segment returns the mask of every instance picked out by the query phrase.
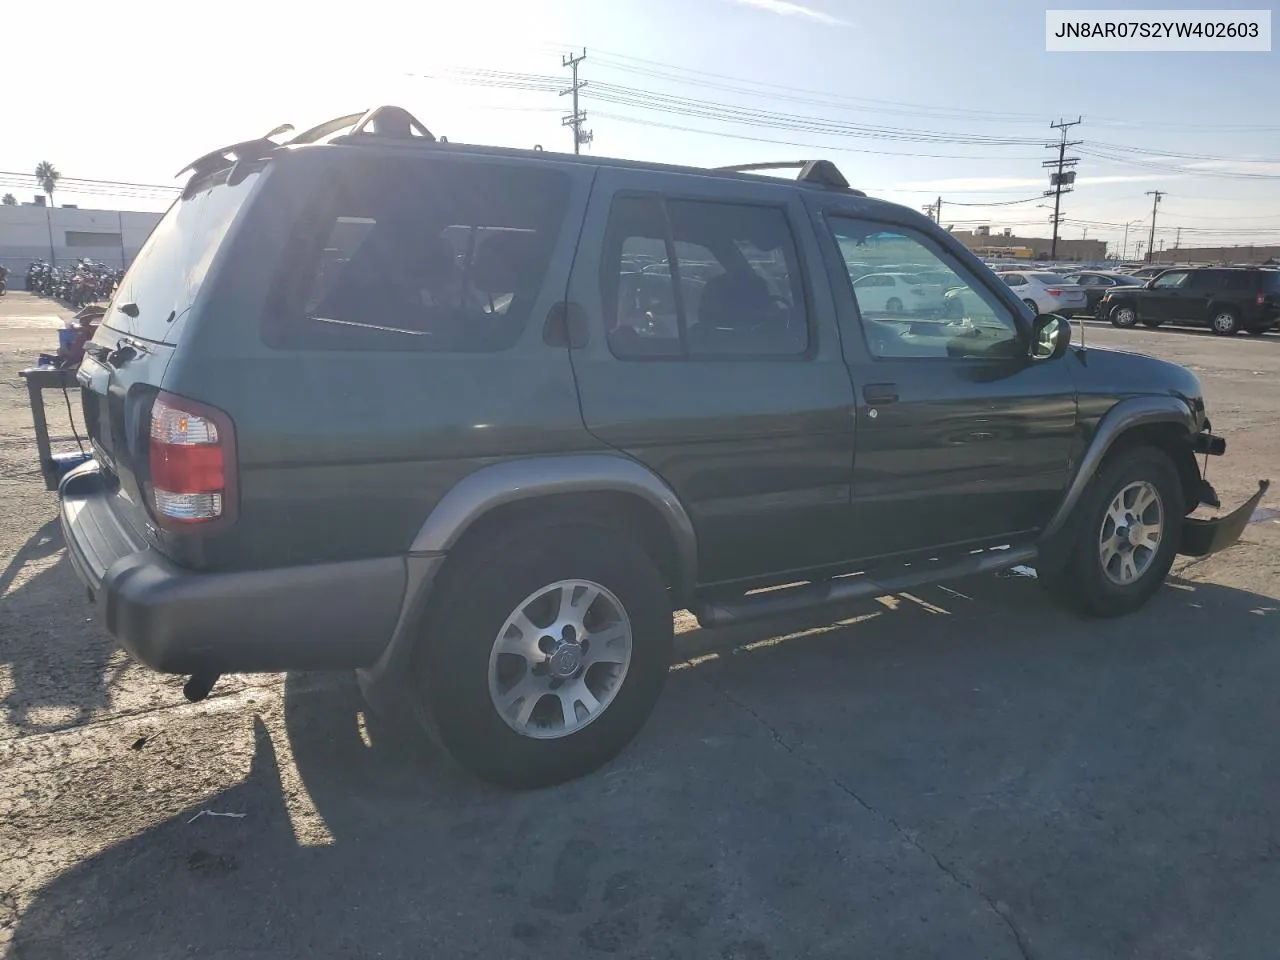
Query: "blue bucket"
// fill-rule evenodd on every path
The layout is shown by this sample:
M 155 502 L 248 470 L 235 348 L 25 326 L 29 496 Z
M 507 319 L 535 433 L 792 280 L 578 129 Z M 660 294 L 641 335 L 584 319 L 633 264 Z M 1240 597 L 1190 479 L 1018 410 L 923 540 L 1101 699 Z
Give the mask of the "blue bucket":
M 60 350 L 66 352 L 71 350 L 78 332 L 75 328 L 65 327 L 59 330 L 58 338 Z

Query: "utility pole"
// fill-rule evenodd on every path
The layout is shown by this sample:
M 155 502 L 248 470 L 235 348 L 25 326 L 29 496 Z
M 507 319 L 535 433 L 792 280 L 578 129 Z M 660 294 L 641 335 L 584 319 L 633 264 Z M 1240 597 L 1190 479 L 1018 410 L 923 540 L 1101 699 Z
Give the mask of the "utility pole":
M 1076 174 L 1074 167 L 1080 158 L 1066 156 L 1067 148 L 1078 145 L 1083 141 L 1067 141 L 1067 132 L 1070 128 L 1081 123 L 1082 119 L 1079 115 L 1076 121 L 1065 121 L 1060 119 L 1057 123 L 1051 123 L 1050 128 L 1060 131 L 1060 138 L 1058 142 L 1045 145 L 1047 149 L 1057 149 L 1058 155 L 1056 160 L 1045 161 L 1042 166 L 1048 168 L 1056 168 L 1056 172 L 1050 174 L 1051 190 L 1045 191 L 1043 196 L 1054 196 L 1053 230 L 1050 255 L 1051 259 L 1056 259 L 1059 227 L 1062 219 L 1060 208 L 1061 195 L 1066 192 L 1071 192 Z
M 562 58 L 562 66 L 572 69 L 572 85 L 569 89 L 559 92 L 561 96 L 572 94 L 572 114 L 562 118 L 562 126 L 570 127 L 573 132 L 575 154 L 579 154 L 581 144 L 592 142 L 593 136 L 591 131 L 583 129 L 587 114 L 579 109 L 578 93 L 586 84 L 585 80 L 580 83 L 578 79 L 578 66 L 588 56 L 584 47 L 580 56 L 566 55 Z
M 1138 240 L 1136 243 L 1137 250 L 1136 253 L 1138 259 L 1142 259 L 1142 252 L 1145 245 L 1144 241 Z
M 1153 196 L 1153 203 L 1149 239 L 1147 246 L 1147 262 L 1151 262 L 1154 250 L 1154 237 L 1156 222 L 1156 214 L 1158 205 L 1162 197 L 1168 193 L 1157 190 L 1147 191 L 1145 194 Z
M 941 221 L 940 211 L 941 212 L 942 199 L 939 195 L 935 204 L 925 204 L 921 209 L 924 213 L 940 225 Z
M 1182 227 L 1178 226 L 1176 232 L 1175 245 L 1175 249 L 1180 249 L 1180 239 Z

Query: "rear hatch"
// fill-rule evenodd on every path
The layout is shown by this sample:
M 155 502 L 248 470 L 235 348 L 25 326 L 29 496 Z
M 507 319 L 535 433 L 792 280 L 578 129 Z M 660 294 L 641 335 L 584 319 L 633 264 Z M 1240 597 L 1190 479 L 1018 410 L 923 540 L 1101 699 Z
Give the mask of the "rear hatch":
M 94 454 L 109 479 L 117 482 L 117 510 L 122 510 L 140 532 L 150 526 L 147 493 L 151 407 L 171 359 L 189 325 L 192 310 L 220 247 L 262 174 L 254 173 L 233 186 L 227 185 L 225 170 L 175 202 L 152 232 L 122 280 L 91 343 L 87 347 L 78 375 L 85 421 Z

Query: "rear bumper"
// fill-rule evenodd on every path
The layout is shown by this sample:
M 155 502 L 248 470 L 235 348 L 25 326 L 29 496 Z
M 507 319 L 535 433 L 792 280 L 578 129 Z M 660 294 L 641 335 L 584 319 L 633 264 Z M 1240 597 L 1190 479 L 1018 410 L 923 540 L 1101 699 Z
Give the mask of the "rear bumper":
M 204 573 L 179 568 L 152 549 L 118 513 L 113 503 L 117 496 L 94 461 L 69 473 L 60 486 L 61 524 L 71 564 L 93 598 L 102 601 L 107 629 L 135 659 L 156 670 L 175 673 L 263 672 L 296 669 L 352 668 L 370 665 L 382 655 L 399 620 L 406 591 L 406 558 L 400 557 L 228 573 Z

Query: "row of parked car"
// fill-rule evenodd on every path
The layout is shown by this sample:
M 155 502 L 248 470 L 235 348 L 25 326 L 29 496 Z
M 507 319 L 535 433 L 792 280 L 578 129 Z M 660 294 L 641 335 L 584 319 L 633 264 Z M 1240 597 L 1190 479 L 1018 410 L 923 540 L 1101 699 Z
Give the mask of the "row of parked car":
M 1217 334 L 1229 336 L 1240 332 L 1265 333 L 1280 324 L 1280 270 L 1258 267 L 1144 267 L 1131 272 L 1093 270 L 1064 274 L 1043 270 L 1017 270 L 997 269 L 997 273 L 1036 313 L 1055 313 L 1071 316 L 1082 314 L 1104 319 L 1123 329 L 1141 324 L 1153 329 L 1167 322 L 1207 327 Z

